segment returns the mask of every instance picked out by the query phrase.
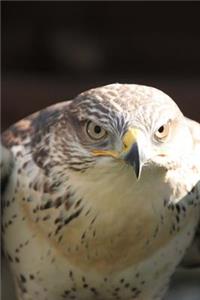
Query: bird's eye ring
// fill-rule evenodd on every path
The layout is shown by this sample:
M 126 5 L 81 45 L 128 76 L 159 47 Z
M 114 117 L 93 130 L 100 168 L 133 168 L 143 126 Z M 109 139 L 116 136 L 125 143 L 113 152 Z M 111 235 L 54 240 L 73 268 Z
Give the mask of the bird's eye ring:
M 160 141 L 164 140 L 169 136 L 171 124 L 169 123 L 171 122 L 167 122 L 167 123 L 161 126 L 156 130 L 154 135 L 156 139 Z
M 94 140 L 100 140 L 106 137 L 107 135 L 107 131 L 99 125 L 91 121 L 88 121 L 86 124 L 86 132 L 89 137 Z

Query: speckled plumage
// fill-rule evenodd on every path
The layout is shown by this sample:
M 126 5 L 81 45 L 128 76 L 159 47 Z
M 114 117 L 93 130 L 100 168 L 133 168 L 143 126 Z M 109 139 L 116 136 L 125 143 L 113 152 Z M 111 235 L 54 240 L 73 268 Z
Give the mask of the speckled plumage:
M 147 86 L 114 84 L 84 92 L 73 100 L 57 104 L 32 115 L 13 125 L 2 135 L 3 149 L 2 176 L 4 181 L 2 231 L 5 254 L 9 260 L 16 286 L 19 300 L 54 300 L 65 299 L 90 300 L 94 299 L 105 300 L 144 300 L 163 299 L 171 276 L 191 244 L 197 228 L 200 216 L 200 128 L 199 124 L 184 117 L 177 106 L 167 95 L 156 89 Z M 141 133 L 138 141 L 140 158 L 143 163 L 140 179 L 136 179 L 132 166 L 127 163 L 123 157 L 97 156 L 92 154 L 93 149 L 111 151 L 121 154 L 123 137 L 130 127 L 134 127 Z M 85 131 L 85 124 L 87 119 L 103 127 L 107 133 L 106 138 L 99 141 L 91 140 Z M 160 143 L 153 138 L 155 130 L 170 120 L 171 132 L 168 140 Z M 199 264 L 200 257 L 198 252 L 196 259 Z

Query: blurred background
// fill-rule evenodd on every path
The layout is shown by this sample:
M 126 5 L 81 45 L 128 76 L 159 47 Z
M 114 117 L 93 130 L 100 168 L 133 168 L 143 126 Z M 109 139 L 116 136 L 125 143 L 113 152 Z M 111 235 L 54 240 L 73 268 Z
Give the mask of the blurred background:
M 200 3 L 178 2 L 73 2 L 29 2 L 21 1 L 11 2 L 2 2 L 2 129 L 23 117 L 41 108 L 62 100 L 70 99 L 82 91 L 93 87 L 116 82 L 125 83 L 137 83 L 155 86 L 172 96 L 188 116 L 200 121 L 200 29 L 199 25 Z
M 15 2 L 1 2 L 2 28 L 2 130 L 18 120 L 31 113 L 59 101 L 70 99 L 82 91 L 98 86 L 115 82 L 151 85 L 164 91 L 175 100 L 187 116 L 200 122 L 200 29 L 199 25 L 200 3 L 196 2 L 89 2 Z M 176 276 L 171 286 L 170 300 L 178 299 L 200 300 L 200 272 L 186 274 L 180 271 Z M 13 292 L 10 286 L 10 280 L 7 273 L 3 268 L 3 300 L 14 299 L 12 294 L 9 299 L 8 293 Z

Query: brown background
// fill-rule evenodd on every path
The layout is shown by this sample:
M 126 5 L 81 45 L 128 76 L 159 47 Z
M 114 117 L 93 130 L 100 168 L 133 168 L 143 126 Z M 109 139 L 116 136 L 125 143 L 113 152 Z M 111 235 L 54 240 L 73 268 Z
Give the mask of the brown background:
M 152 85 L 163 90 L 174 98 L 186 115 L 200 121 L 200 46 L 199 27 L 200 3 L 178 2 L 122 2 L 31 2 L 2 2 L 2 127 L 3 129 L 23 117 L 33 112 L 58 101 L 73 97 L 82 91 L 92 87 L 115 82 L 127 83 L 138 83 Z

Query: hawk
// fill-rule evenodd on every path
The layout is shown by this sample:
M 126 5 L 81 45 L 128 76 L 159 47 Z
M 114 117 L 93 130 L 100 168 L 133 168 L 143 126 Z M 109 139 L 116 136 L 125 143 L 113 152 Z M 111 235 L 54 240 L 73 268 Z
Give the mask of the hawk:
M 66 299 L 89 300 L 95 299 L 106 300 L 144 300 L 163 299 L 171 276 L 183 258 L 187 249 L 192 245 L 191 256 L 185 259 L 185 264 L 200 264 L 199 240 L 196 234 L 200 216 L 200 124 L 186 118 L 172 99 L 161 91 L 152 87 L 130 84 L 112 84 L 84 92 L 71 101 L 67 101 L 51 106 L 32 115 L 11 126 L 2 136 L 2 157 L 3 205 L 2 232 L 4 252 L 9 261 L 16 287 L 18 300 L 55 300 Z

